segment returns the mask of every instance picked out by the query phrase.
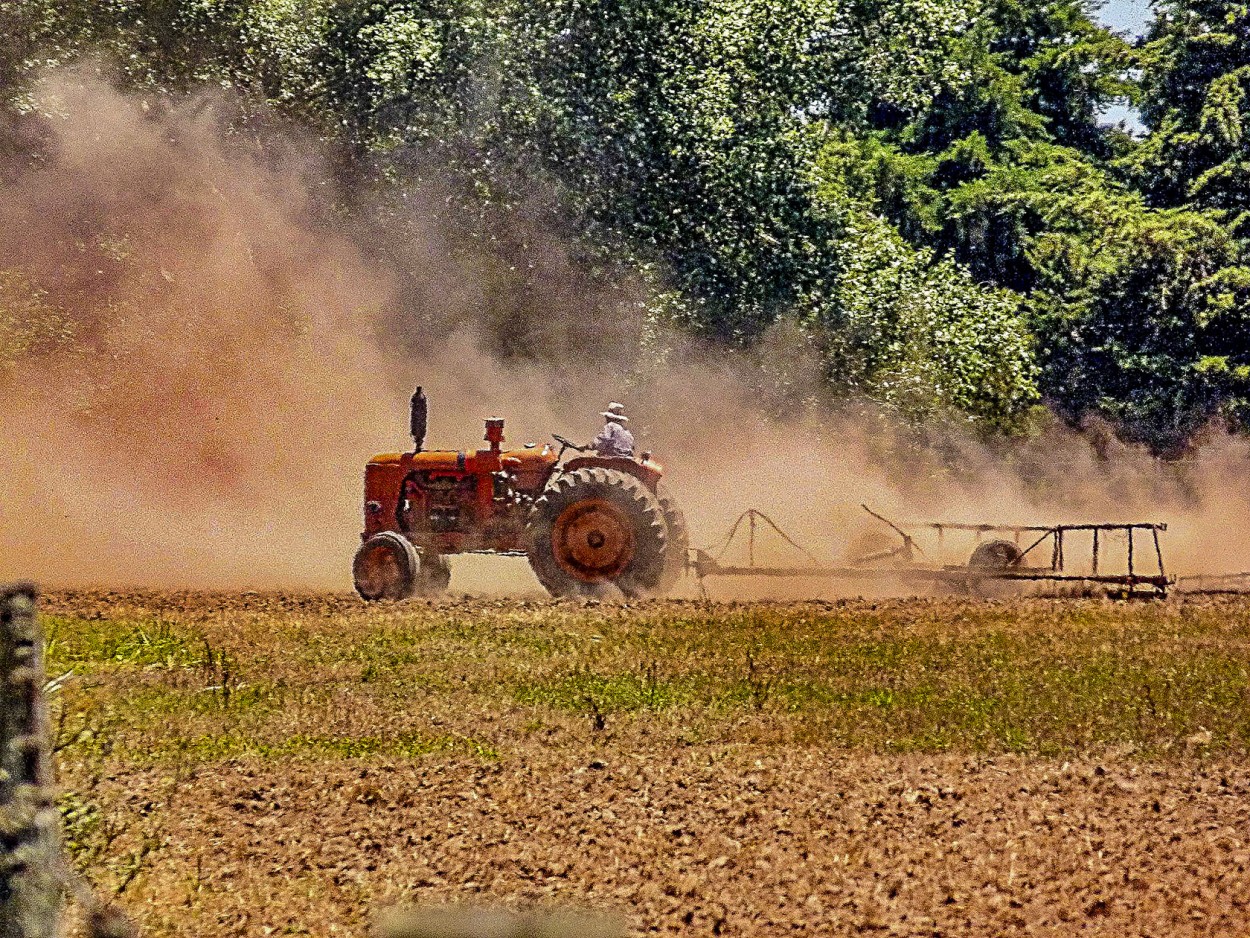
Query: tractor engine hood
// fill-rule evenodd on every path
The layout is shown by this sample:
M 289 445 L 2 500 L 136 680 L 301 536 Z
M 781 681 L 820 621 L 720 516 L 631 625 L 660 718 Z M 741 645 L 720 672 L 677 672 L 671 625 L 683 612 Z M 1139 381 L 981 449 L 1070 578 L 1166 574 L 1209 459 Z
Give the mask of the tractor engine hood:
M 470 471 L 471 463 L 476 460 L 490 459 L 494 456 L 489 449 L 474 452 L 437 450 L 414 453 L 387 453 L 374 455 L 367 463 L 371 466 L 388 466 L 420 471 L 450 472 L 454 473 Z M 528 449 L 504 451 L 498 454 L 498 460 L 505 467 L 514 467 L 520 469 L 534 469 L 551 465 L 556 460 L 549 447 L 538 449 Z

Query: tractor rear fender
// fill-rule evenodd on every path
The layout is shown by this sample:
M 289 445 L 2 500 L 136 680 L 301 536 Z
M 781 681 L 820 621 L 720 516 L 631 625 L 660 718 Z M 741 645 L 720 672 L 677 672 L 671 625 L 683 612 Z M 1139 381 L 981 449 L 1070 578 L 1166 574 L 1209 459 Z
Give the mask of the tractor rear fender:
M 562 467 L 563 471 L 571 472 L 581 468 L 602 468 L 620 471 L 634 476 L 648 488 L 654 494 L 663 475 L 663 469 L 657 464 L 650 461 L 641 461 L 626 457 L 579 456 L 564 463 Z

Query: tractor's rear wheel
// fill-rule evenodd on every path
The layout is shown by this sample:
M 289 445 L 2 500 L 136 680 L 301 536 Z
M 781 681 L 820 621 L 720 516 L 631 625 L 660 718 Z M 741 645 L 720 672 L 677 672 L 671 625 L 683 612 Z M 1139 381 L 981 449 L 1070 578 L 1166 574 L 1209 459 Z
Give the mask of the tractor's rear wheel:
M 541 584 L 555 596 L 594 596 L 613 584 L 630 598 L 649 595 L 658 584 L 667 556 L 668 538 L 663 510 L 658 499 L 635 477 L 623 472 L 601 468 L 583 468 L 555 477 L 536 501 L 529 517 L 526 531 L 530 564 Z
M 367 601 L 391 600 L 396 601 L 414 596 L 434 596 L 444 592 L 450 581 L 451 571 L 446 559 L 435 552 L 418 550 L 408 539 L 398 532 L 386 531 L 369 538 L 360 548 L 353 563 L 354 585 L 359 595 Z

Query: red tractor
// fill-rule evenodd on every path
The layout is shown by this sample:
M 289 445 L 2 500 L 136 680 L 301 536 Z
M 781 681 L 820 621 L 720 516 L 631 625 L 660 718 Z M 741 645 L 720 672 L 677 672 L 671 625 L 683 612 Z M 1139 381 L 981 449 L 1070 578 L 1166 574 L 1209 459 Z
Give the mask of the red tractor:
M 683 514 L 661 483 L 662 469 L 646 452 L 639 458 L 598 456 L 557 435 L 558 450 L 528 444 L 519 450 L 503 450 L 504 421 L 498 417 L 485 420 L 487 449 L 473 451 L 421 451 L 425 432 L 425 400 L 419 389 L 413 403 L 414 452 L 377 455 L 366 464 L 363 543 L 353 562 L 355 588 L 368 601 L 435 595 L 446 588 L 452 575 L 445 556 L 468 552 L 526 556 L 540 583 L 554 596 L 599 596 L 614 586 L 629 599 L 667 593 L 686 566 L 687 530 Z M 569 449 L 579 454 L 564 461 Z

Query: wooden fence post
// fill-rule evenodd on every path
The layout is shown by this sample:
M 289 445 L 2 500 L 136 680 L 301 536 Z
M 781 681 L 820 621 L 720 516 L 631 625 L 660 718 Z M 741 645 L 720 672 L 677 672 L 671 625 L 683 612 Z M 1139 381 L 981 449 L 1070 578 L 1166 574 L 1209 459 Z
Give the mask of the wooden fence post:
M 0 938 L 59 938 L 63 887 L 58 813 L 55 809 L 49 720 L 43 695 L 44 680 L 43 644 L 35 614 L 36 590 L 30 585 L 0 587 Z

